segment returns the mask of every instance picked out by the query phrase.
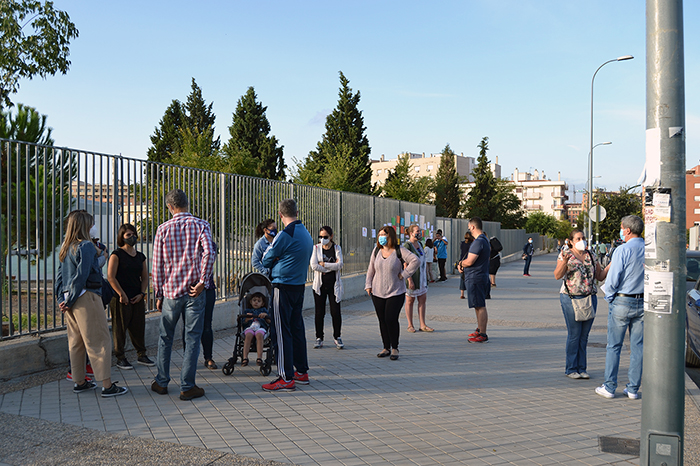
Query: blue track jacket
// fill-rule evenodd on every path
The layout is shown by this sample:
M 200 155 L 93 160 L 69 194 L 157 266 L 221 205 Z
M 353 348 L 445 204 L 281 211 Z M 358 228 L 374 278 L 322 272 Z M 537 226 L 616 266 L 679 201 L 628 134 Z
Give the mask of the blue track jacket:
M 307 280 L 309 265 L 313 247 L 313 241 L 308 231 L 300 221 L 296 220 L 279 232 L 264 254 L 262 260 L 263 267 L 271 269 L 272 283 L 291 285 L 304 285 Z

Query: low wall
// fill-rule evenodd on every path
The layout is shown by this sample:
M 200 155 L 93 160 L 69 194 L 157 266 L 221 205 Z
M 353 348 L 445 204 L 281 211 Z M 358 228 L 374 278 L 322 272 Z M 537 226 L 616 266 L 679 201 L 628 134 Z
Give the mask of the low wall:
M 63 366 L 67 369 L 69 357 L 66 330 L 46 334 L 22 337 L 0 342 L 0 381 L 4 381 L 38 372 Z M 217 302 L 214 309 L 212 323 L 213 331 L 229 329 L 235 327 L 235 317 L 238 313 L 238 300 L 229 300 Z M 160 313 L 154 313 L 146 315 L 146 326 L 145 335 L 146 345 L 149 349 L 149 355 L 154 359 L 156 355 L 159 333 Z M 357 274 L 343 277 L 344 299 L 350 299 L 362 296 L 364 292 L 365 274 Z M 311 284 L 306 286 L 304 301 L 304 309 L 312 309 L 314 305 Z M 128 338 L 126 350 L 134 349 Z M 181 331 L 181 322 L 175 332 L 178 336 Z

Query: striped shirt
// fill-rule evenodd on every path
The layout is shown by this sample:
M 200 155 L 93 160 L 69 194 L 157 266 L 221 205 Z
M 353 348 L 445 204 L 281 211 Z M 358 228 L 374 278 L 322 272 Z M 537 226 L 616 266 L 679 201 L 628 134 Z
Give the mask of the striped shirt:
M 209 223 L 186 212 L 175 214 L 172 219 L 160 225 L 157 230 L 154 242 L 153 267 L 153 285 L 156 299 L 176 299 L 188 294 L 190 286 L 200 283 L 208 284 L 211 279 L 215 256 Z

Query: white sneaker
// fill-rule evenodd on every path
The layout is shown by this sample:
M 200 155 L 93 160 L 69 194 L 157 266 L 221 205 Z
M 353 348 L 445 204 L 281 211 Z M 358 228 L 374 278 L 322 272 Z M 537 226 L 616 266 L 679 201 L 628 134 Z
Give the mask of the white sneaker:
M 628 391 L 626 387 L 623 391 L 624 394 L 628 396 L 628 398 L 633 399 L 637 399 L 641 398 L 641 394 L 637 392 L 638 393 L 633 393 Z
M 339 337 L 336 339 L 334 339 L 335 344 L 338 350 L 339 349 L 343 349 L 344 347 L 344 345 L 341 338 Z
M 590 379 L 590 376 L 585 372 L 580 372 L 579 375 L 581 379 Z
M 315 349 L 317 349 L 322 348 L 323 344 L 323 340 L 319 338 L 317 338 L 313 347 Z
M 572 379 L 578 379 L 582 378 L 580 374 L 575 372 L 573 373 L 566 374 L 566 376 Z
M 601 385 L 595 389 L 595 392 L 599 395 L 606 398 L 611 399 L 615 397 L 615 393 L 610 393 L 604 385 Z

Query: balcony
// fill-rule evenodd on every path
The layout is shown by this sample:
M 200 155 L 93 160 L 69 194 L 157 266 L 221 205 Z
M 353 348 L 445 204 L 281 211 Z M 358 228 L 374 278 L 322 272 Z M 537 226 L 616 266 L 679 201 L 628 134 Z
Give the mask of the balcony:
M 524 206 L 525 210 L 530 211 L 540 211 L 542 210 L 542 206 L 539 204 L 534 204 L 532 205 L 526 205 Z
M 554 205 L 554 203 L 551 207 L 553 210 L 558 211 L 562 211 L 564 210 L 564 206 L 562 205 Z
M 530 192 L 524 195 L 524 199 L 529 200 L 537 200 L 542 198 L 542 194 L 538 192 L 535 192 L 533 193 Z

